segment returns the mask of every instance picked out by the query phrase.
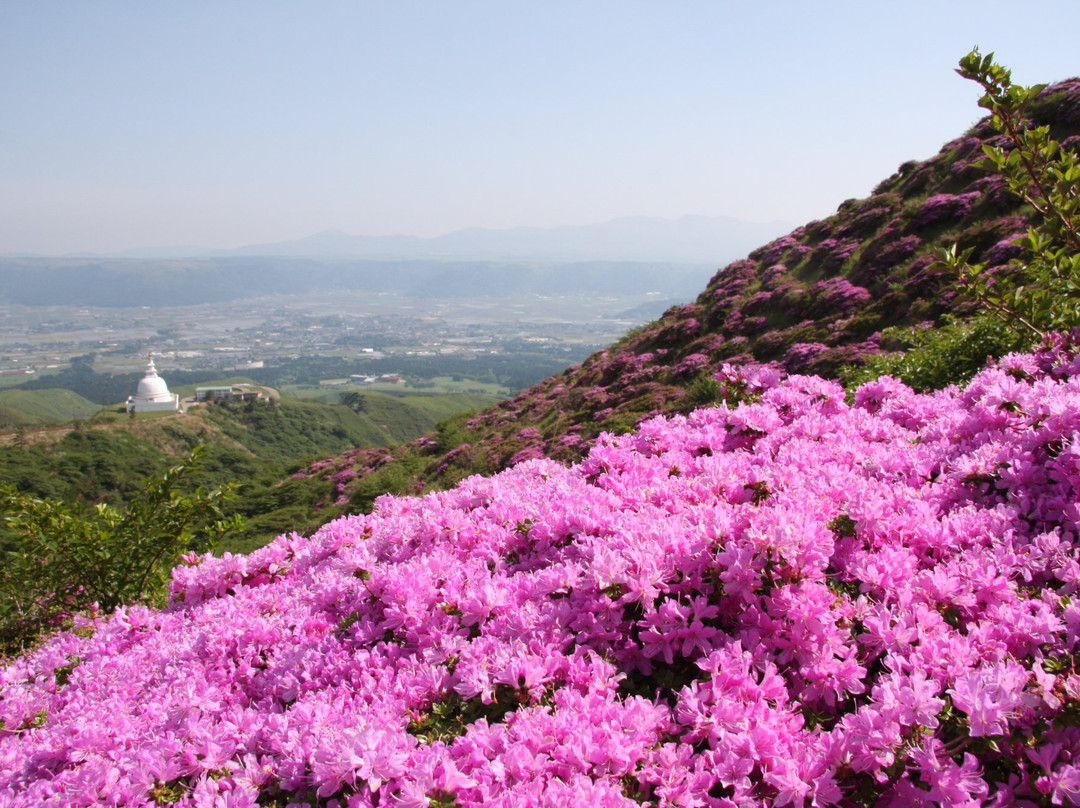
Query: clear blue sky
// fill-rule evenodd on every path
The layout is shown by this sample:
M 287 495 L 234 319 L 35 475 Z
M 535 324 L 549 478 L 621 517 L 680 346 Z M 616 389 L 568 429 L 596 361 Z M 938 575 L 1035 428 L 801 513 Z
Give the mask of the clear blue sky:
M 441 0 L 160 2 L 0 0 L 0 250 L 54 254 L 183 244 L 222 247 L 297 238 L 331 227 L 353 234 L 435 235 L 464 227 L 550 226 L 598 222 L 621 216 L 727 215 L 754 221 L 781 219 L 797 223 L 829 215 L 845 198 L 865 196 L 903 160 L 928 157 L 978 118 L 977 89 L 951 71 L 973 44 L 995 52 L 1023 84 L 1080 75 L 1079 0 L 790 1 Z

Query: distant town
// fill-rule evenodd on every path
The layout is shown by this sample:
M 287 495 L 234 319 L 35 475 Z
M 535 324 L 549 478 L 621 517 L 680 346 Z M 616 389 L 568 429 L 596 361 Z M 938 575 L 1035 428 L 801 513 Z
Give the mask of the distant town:
M 95 354 L 94 370 L 104 373 L 141 373 L 150 350 L 160 371 L 210 371 L 234 375 L 307 356 L 363 361 L 428 358 L 468 359 L 489 355 L 537 354 L 565 360 L 566 366 L 583 359 L 598 348 L 613 342 L 632 327 L 658 315 L 668 304 L 657 296 L 533 296 L 519 300 L 489 299 L 426 301 L 389 293 L 370 295 L 349 292 L 338 295 L 280 296 L 192 306 L 124 308 L 0 305 L 0 385 L 7 387 L 66 368 L 73 357 Z M 357 372 L 326 380 L 327 384 L 350 385 L 401 384 L 401 372 L 380 361 L 378 371 Z

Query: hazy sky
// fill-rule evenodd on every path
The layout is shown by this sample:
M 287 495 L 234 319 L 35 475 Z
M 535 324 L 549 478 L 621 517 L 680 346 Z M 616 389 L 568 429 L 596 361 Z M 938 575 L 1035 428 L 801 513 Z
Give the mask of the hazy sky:
M 331 227 L 356 235 L 435 235 L 471 225 L 494 228 L 594 223 L 621 216 L 728 215 L 754 221 L 803 221 L 828 216 L 845 198 L 865 196 L 904 160 L 929 157 L 978 118 L 977 87 L 952 73 L 957 59 L 975 45 L 998 54 L 1020 83 L 1048 82 L 1080 74 L 1079 0 L 918 0 L 831 2 L 516 0 L 159 2 L 0 0 L 0 250 L 55 254 L 183 244 L 224 247 L 297 238 Z

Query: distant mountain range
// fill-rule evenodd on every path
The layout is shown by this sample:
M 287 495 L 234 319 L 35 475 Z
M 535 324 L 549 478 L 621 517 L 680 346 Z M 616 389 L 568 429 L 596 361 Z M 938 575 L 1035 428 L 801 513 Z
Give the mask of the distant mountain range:
M 355 236 L 331 229 L 297 240 L 245 246 L 225 251 L 188 246 L 142 248 L 104 255 L 81 253 L 81 257 L 155 259 L 249 257 L 260 256 L 335 259 L 349 258 L 455 260 L 626 261 L 704 262 L 720 265 L 791 229 L 792 224 L 780 221 L 762 223 L 743 221 L 735 218 L 686 215 L 677 219 L 626 217 L 595 224 L 549 228 L 523 227 L 504 229 L 467 228 L 431 238 L 404 235 L 382 236 Z
M 266 295 L 290 295 L 337 291 L 387 292 L 419 298 L 506 298 L 539 295 L 610 295 L 645 298 L 666 308 L 671 302 L 689 300 L 714 273 L 718 263 L 659 261 L 546 261 L 394 258 L 337 258 L 255 254 L 174 259 L 147 257 L 0 258 L 0 302 L 33 306 L 56 305 L 101 306 L 172 306 L 214 303 Z

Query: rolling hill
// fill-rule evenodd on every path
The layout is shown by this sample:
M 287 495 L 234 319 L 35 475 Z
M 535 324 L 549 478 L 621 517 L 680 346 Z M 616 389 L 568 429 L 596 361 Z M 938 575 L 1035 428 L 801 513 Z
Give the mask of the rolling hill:
M 161 413 L 132 419 L 112 408 L 100 411 L 94 418 L 63 427 L 35 420 L 0 447 L 0 479 L 25 493 L 62 500 L 119 505 L 127 501 L 148 476 L 159 474 L 198 445 L 209 447 L 197 481 L 206 486 L 236 483 L 238 496 L 228 511 L 246 516 L 245 526 L 223 550 L 242 551 L 264 544 L 285 530 L 312 530 L 344 503 L 335 489 L 340 480 L 294 479 L 289 476 L 317 458 L 361 447 L 380 447 L 410 440 L 431 430 L 450 415 L 479 409 L 492 401 L 490 397 L 460 394 L 400 397 L 366 391 L 351 397 L 353 407 L 285 397 L 257 405 L 221 403 L 193 408 L 186 413 Z M 54 401 L 51 412 L 62 415 L 61 403 L 80 400 L 68 391 L 5 391 L 0 397 L 32 402 Z
M 99 410 L 100 406 L 69 390 L 63 389 L 30 390 L 12 389 L 0 391 L 0 428 L 50 423 L 63 423 L 77 419 L 88 418 Z

